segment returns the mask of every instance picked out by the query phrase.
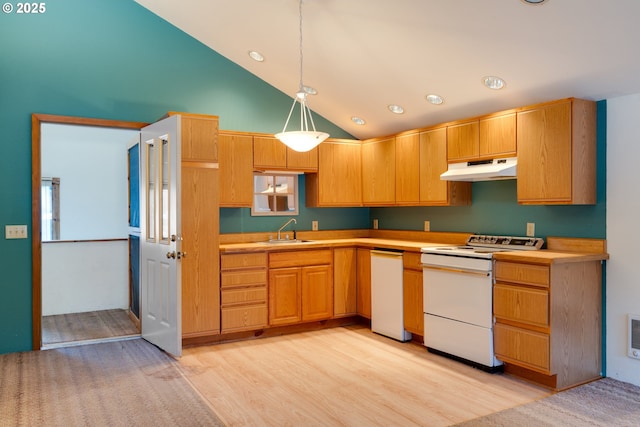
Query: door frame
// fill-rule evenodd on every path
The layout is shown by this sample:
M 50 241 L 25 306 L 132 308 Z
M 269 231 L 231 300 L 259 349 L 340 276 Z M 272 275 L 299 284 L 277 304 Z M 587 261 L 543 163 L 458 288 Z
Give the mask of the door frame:
M 41 181 L 41 123 L 50 123 L 89 126 L 139 130 L 148 125 L 148 123 L 91 118 L 32 113 L 32 174 L 31 198 L 32 202 L 32 223 L 31 227 L 32 249 L 32 350 L 40 350 L 42 345 L 42 282 L 41 199 L 40 191 Z

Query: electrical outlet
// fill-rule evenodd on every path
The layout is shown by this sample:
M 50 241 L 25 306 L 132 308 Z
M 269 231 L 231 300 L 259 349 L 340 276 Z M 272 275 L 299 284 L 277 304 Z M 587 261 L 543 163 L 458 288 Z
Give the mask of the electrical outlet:
M 430 232 L 430 221 L 426 220 L 424 222 L 424 231 L 428 232 L 429 230 Z
M 5 225 L 5 239 L 27 239 L 27 225 Z
M 535 223 L 527 223 L 526 230 L 526 236 L 530 237 L 534 237 L 535 235 Z
M 316 220 L 312 221 L 312 231 L 318 231 L 318 222 L 319 221 Z
M 378 227 L 378 219 L 373 219 L 373 229 L 376 229 L 377 231 Z

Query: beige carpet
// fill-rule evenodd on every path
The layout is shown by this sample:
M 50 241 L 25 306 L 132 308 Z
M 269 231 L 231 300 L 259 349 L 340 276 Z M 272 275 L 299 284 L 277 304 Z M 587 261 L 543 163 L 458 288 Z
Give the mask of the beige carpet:
M 537 401 L 466 422 L 457 425 L 457 427 L 553 427 L 557 426 L 568 427 L 585 427 L 590 426 L 605 427 L 640 426 L 640 387 L 609 378 L 605 378 L 554 395 Z
M 202 426 L 223 426 L 207 404 L 182 375 L 175 361 L 152 345 L 141 339 L 127 340 L 34 352 L 16 353 L 0 355 L 0 427 L 34 426 Z

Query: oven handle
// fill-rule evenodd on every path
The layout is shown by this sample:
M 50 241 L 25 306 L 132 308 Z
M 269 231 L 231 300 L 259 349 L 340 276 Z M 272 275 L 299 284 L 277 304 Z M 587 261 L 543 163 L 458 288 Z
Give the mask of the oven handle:
M 454 268 L 438 266 L 439 265 L 426 264 L 422 263 L 423 269 L 428 269 L 440 271 L 457 273 L 475 275 L 486 277 L 491 275 L 491 271 L 481 271 L 468 269 Z

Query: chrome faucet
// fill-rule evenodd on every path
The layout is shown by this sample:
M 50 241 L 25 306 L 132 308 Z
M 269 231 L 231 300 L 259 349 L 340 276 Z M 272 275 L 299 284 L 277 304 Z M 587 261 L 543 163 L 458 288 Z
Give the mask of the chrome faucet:
M 292 222 L 296 224 L 297 224 L 297 222 L 295 218 L 291 218 L 283 225 L 278 229 L 277 234 L 277 239 L 278 241 L 281 240 L 281 231 L 288 225 Z

